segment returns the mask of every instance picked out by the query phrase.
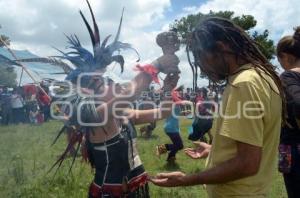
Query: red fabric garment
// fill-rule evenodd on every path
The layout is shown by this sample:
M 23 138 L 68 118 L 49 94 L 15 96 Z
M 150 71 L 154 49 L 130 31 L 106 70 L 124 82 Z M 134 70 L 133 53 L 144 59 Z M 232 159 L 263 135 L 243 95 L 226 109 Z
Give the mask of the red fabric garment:
M 50 105 L 50 98 L 42 92 L 39 92 L 38 97 L 37 95 L 39 102 L 43 105 Z
M 51 99 L 46 93 L 44 93 L 43 89 L 42 91 L 40 87 L 37 87 L 38 91 L 37 94 L 37 98 L 40 104 L 45 105 L 50 105 Z
M 176 104 L 180 104 L 182 101 L 181 97 L 180 96 L 179 92 L 174 89 L 173 89 L 171 93 L 172 98 L 173 102 L 178 103 Z
M 96 183 L 91 183 L 90 187 L 89 188 L 89 193 L 90 197 L 95 198 L 101 197 L 102 195 L 102 191 L 101 187 L 95 184 Z
M 102 197 L 103 194 L 107 194 L 111 195 L 116 198 L 127 197 L 126 194 L 132 192 L 136 191 L 139 188 L 146 185 L 148 176 L 147 173 L 145 173 L 143 174 L 133 178 L 128 182 L 127 187 L 128 192 L 127 193 L 123 191 L 125 190 L 123 184 L 104 184 L 102 187 L 98 185 L 93 182 L 90 186 L 89 191 L 90 196 L 94 197 L 92 198 L 97 198 Z
M 44 118 L 43 114 L 39 113 L 38 114 L 36 118 L 37 118 L 37 123 L 39 124 L 44 122 Z
M 36 95 L 37 91 L 37 89 L 36 85 L 32 84 L 26 84 L 28 85 L 24 85 L 23 87 L 25 95 L 30 95 L 28 94 L 35 95 Z
M 158 69 L 153 66 L 154 65 L 148 64 L 142 66 L 139 64 L 133 69 L 136 71 L 144 72 L 149 74 L 150 76 L 151 74 L 152 79 L 155 83 L 160 84 L 158 77 Z
M 158 72 L 157 67 L 156 69 L 153 65 L 149 64 L 142 66 L 138 64 L 135 69 L 137 71 L 139 71 L 147 73 L 151 75 L 152 79 L 155 83 L 160 84 L 158 77 Z M 181 103 L 182 101 L 181 97 L 180 96 L 179 92 L 174 89 L 173 89 L 171 93 L 172 98 L 173 102 L 177 103 Z
M 128 184 L 129 191 L 132 192 L 136 190 L 140 187 L 146 185 L 148 177 L 148 174 L 146 173 L 143 174 L 138 176 L 131 179 Z

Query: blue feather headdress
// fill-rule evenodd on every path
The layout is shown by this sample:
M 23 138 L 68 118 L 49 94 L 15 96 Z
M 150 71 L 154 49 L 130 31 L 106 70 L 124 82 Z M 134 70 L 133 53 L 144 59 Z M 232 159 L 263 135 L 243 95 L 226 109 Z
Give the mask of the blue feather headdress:
M 93 49 L 93 53 L 82 47 L 81 43 L 76 35 L 66 36 L 69 44 L 68 48 L 73 50 L 73 51 L 65 53 L 59 50 L 63 55 L 57 57 L 70 61 L 76 68 L 67 75 L 66 79 L 71 81 L 77 78 L 81 73 L 88 72 L 95 72 L 93 71 L 104 69 L 113 62 L 120 64 L 122 73 L 124 69 L 124 59 L 122 55 L 115 55 L 115 52 L 119 52 L 121 50 L 132 49 L 137 53 L 139 62 L 139 54 L 130 44 L 121 42 L 119 40 L 123 18 L 124 8 L 122 14 L 116 36 L 113 42 L 107 45 L 109 39 L 111 35 L 107 36 L 101 44 L 100 38 L 99 29 L 95 19 L 94 14 L 91 8 L 89 1 L 87 0 L 87 2 L 93 21 L 94 31 L 81 11 L 80 10 L 80 14 L 88 30 L 92 43 Z

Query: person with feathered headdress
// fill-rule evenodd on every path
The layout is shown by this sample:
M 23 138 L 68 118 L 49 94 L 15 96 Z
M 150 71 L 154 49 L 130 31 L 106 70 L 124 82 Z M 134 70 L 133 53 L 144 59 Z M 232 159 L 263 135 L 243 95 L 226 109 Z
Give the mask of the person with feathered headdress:
M 65 123 L 55 139 L 54 144 L 64 131 L 71 131 L 68 146 L 50 170 L 57 166 L 57 170 L 72 149 L 76 146 L 74 153 L 71 169 L 81 145 L 83 154 L 95 170 L 95 176 L 89 190 L 89 197 L 93 198 L 100 197 L 149 197 L 149 194 L 147 182 L 148 178 L 137 152 L 136 147 L 136 132 L 133 124 L 147 123 L 155 120 L 158 114 L 162 116 L 159 118 L 165 118 L 171 113 L 172 97 L 165 97 L 168 103 L 162 104 L 160 108 L 145 111 L 131 109 L 130 102 L 140 95 L 142 91 L 147 89 L 152 81 L 158 81 L 157 74 L 161 71 L 167 74 L 164 83 L 163 91 L 170 91 L 176 86 L 178 79 L 178 69 L 175 64 L 169 63 L 173 59 L 169 57 L 161 57 L 150 64 L 137 67 L 138 73 L 131 82 L 125 85 L 121 85 L 108 78 L 102 77 L 109 65 L 114 62 L 119 63 L 121 67 L 121 73 L 124 69 L 124 59 L 122 55 L 115 53 L 121 50 L 132 49 L 137 53 L 130 44 L 121 42 L 119 40 L 123 16 L 123 12 L 116 35 L 112 43 L 108 44 L 109 39 L 111 35 L 108 36 L 101 42 L 98 26 L 89 2 L 87 2 L 93 21 L 93 29 L 81 11 L 80 14 L 88 30 L 92 42 L 93 53 L 84 48 L 76 35 L 67 36 L 70 52 L 66 52 L 60 51 L 63 55 L 49 58 L 25 59 L 17 60 L 20 62 L 43 62 L 61 66 L 67 74 L 66 80 L 69 81 L 72 86 L 67 89 L 68 94 L 62 94 L 54 105 L 61 106 L 60 110 L 64 115 Z M 70 61 L 76 69 L 64 62 L 60 59 Z M 177 58 L 174 62 L 178 62 Z M 162 110 L 167 108 L 170 110 Z

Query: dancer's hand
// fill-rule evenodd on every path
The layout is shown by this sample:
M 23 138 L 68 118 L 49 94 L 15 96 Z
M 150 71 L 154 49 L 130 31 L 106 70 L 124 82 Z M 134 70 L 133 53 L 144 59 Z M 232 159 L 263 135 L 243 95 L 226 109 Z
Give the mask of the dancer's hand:
M 208 144 L 203 142 L 193 142 L 195 146 L 195 148 L 188 148 L 183 151 L 187 154 L 185 155 L 187 155 L 193 159 L 199 159 L 206 158 L 209 154 L 211 149 L 211 145 Z
M 164 173 L 160 173 L 158 174 L 154 177 L 149 179 L 152 183 L 158 186 L 165 187 L 173 187 L 180 186 L 184 185 L 184 181 L 183 180 L 185 176 L 185 174 L 181 172 L 177 171 L 177 172 Z

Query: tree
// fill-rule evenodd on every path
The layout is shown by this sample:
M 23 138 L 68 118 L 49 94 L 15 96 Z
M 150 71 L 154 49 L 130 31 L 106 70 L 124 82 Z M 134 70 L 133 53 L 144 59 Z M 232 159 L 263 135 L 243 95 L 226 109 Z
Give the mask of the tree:
M 0 62 L 0 85 L 9 86 L 7 87 L 12 87 L 16 86 L 17 82 L 16 81 L 17 75 L 14 69 L 10 63 L 11 61 L 7 58 L 3 56 Z M 0 47 L 3 47 L 4 45 L 3 40 L 8 46 L 10 43 L 9 37 L 8 37 L 4 35 L 0 35 L 1 39 L 0 40 Z M 0 27 L 1 29 L 1 24 Z
M 170 29 L 176 29 L 176 30 L 181 38 L 182 43 L 185 44 L 187 38 L 189 34 L 193 29 L 199 22 L 207 17 L 220 17 L 228 19 L 232 21 L 238 25 L 246 31 L 250 37 L 254 39 L 257 42 L 258 46 L 267 59 L 270 60 L 274 57 L 275 51 L 274 42 L 269 38 L 269 32 L 270 31 L 266 30 L 261 34 L 256 31 L 250 31 L 255 27 L 257 23 L 254 17 L 250 15 L 234 16 L 234 12 L 230 11 L 223 11 L 215 12 L 211 11 L 207 14 L 200 13 L 189 15 L 180 19 L 175 21 L 174 23 L 170 25 Z
M 0 47 L 3 47 L 4 45 L 5 44 L 1 41 L 3 41 L 8 45 L 10 45 L 10 41 L 9 37 L 8 37 L 4 35 L 0 35 L 0 39 L 1 37 L 0 42 Z M 1 26 L 0 24 L 0 28 L 1 30 Z
M 16 80 L 17 76 L 17 75 L 13 68 L 12 67 L 8 68 L 0 67 L 0 85 L 2 85 L 10 87 L 15 87 L 17 84 Z

